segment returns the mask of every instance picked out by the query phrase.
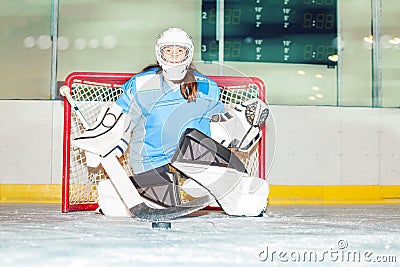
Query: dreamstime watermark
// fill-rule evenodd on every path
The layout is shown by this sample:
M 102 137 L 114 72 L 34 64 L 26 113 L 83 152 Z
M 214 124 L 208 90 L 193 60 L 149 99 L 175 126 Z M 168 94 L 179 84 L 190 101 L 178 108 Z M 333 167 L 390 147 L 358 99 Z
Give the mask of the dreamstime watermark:
M 263 262 L 322 262 L 326 261 L 337 262 L 362 262 L 385 263 L 397 263 L 398 261 L 397 256 L 391 255 L 376 255 L 371 251 L 368 250 L 364 251 L 352 250 L 348 250 L 348 242 L 345 240 L 340 240 L 336 244 L 337 248 L 331 248 L 327 250 L 322 251 L 310 250 L 301 251 L 291 250 L 271 250 L 268 246 L 264 249 L 258 254 L 258 259 Z

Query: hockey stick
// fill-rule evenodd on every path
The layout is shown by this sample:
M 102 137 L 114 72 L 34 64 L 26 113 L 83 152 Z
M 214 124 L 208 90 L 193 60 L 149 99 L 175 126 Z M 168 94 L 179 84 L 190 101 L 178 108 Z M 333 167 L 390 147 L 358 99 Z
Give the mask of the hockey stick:
M 155 209 L 148 206 L 144 203 L 144 201 L 130 180 L 125 171 L 117 159 L 113 154 L 101 158 L 100 162 L 108 175 L 112 184 L 120 198 L 128 210 L 130 215 L 135 219 L 147 221 L 160 221 L 174 219 L 186 215 L 203 208 L 209 204 L 210 200 L 209 196 L 202 197 L 185 203 L 181 205 L 162 209 Z M 70 89 L 67 85 L 60 88 L 60 94 L 65 97 L 68 102 L 81 122 L 85 129 L 89 129 L 90 127 L 84 116 L 75 102 L 70 93 Z

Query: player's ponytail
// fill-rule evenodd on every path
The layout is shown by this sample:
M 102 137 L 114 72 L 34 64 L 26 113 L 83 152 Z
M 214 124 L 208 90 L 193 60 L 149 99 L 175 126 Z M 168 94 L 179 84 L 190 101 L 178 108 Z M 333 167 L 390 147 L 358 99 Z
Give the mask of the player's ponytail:
M 194 75 L 194 70 L 195 69 L 190 66 L 188 71 L 183 80 L 180 87 L 181 93 L 184 99 L 187 99 L 188 102 L 192 102 L 191 101 L 195 102 L 196 100 L 197 93 L 198 89 L 198 85 Z

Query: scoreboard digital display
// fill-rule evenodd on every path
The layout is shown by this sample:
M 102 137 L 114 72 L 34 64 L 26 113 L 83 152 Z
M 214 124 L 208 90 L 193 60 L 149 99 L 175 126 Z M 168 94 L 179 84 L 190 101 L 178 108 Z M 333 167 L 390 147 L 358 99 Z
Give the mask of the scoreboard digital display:
M 224 61 L 262 62 L 312 64 L 318 64 L 331 66 L 336 63 L 331 61 L 327 57 L 337 53 L 337 0 L 224 0 Z M 218 61 L 218 52 L 219 42 L 217 38 L 217 0 L 202 0 L 202 38 L 201 53 L 203 61 Z

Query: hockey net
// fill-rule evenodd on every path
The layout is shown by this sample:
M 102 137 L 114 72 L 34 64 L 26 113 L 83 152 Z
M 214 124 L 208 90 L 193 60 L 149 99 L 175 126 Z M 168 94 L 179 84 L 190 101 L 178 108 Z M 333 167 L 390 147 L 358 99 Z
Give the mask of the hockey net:
M 101 165 L 96 168 L 91 168 L 87 166 L 86 159 L 84 151 L 75 147 L 71 144 L 71 140 L 78 136 L 85 130 L 78 117 L 71 110 L 69 103 L 65 100 L 64 103 L 64 123 L 63 156 L 62 201 L 62 211 L 66 212 L 84 210 L 95 210 L 98 206 L 97 201 L 98 197 L 97 190 L 97 186 L 98 182 L 108 177 Z M 71 90 L 71 94 L 80 110 L 89 124 L 92 125 L 96 120 L 101 108 L 107 103 L 114 102 L 122 92 L 121 85 L 130 79 L 134 74 L 130 73 L 105 73 L 83 72 L 73 72 L 66 78 L 65 83 Z M 208 76 L 216 82 L 221 90 L 221 102 L 232 105 L 239 104 L 249 99 L 257 97 L 264 101 L 265 99 L 265 87 L 261 79 L 250 77 L 222 76 Z M 263 127 L 263 133 L 259 142 L 252 151 L 246 152 L 234 152 L 244 164 L 250 176 L 256 176 L 265 179 L 265 128 Z M 128 175 L 132 175 L 129 165 L 129 153 L 125 153 L 119 160 Z

